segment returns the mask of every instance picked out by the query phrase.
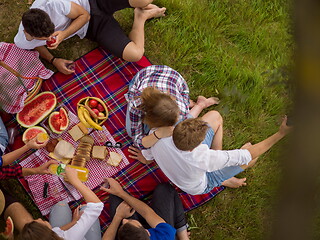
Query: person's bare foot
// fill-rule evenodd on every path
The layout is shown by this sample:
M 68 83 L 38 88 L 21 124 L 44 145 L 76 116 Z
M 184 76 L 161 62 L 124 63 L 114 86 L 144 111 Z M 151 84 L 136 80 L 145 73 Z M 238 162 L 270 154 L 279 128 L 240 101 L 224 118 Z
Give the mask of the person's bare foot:
M 153 4 L 150 4 L 143 8 L 135 8 L 134 12 L 136 16 L 137 17 L 141 17 L 145 19 L 145 20 L 153 18 L 161 17 L 165 16 L 165 14 L 166 8 L 163 7 L 161 8 Z
M 215 97 L 206 98 L 203 96 L 198 96 L 197 100 L 196 105 L 198 105 L 203 109 L 204 109 L 213 105 L 218 104 L 219 104 L 220 101 L 219 98 Z
M 245 184 L 246 178 L 241 178 L 241 179 L 233 177 L 229 179 L 224 181 L 222 184 L 223 186 L 231 188 L 238 188 L 244 186 L 248 185 L 247 184 L 246 182 Z

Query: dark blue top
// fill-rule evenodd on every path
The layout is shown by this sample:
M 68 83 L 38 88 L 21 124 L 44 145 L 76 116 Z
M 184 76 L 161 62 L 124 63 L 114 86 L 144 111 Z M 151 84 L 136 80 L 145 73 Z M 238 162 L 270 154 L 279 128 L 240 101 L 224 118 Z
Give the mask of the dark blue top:
M 150 234 L 150 239 L 153 240 L 173 240 L 175 239 L 176 229 L 174 228 L 170 225 L 166 223 L 160 223 L 155 227 L 157 228 L 152 228 L 148 229 L 148 230 Z

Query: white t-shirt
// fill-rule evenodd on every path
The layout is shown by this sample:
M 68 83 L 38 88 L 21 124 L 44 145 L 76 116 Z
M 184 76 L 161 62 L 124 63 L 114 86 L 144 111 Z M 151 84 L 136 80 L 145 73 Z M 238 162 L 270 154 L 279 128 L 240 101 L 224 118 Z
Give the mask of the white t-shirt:
M 86 240 L 84 236 L 85 236 L 87 232 L 98 218 L 99 217 L 104 206 L 102 202 L 98 202 L 100 203 L 87 203 L 87 206 L 84 211 L 80 218 L 74 226 L 69 229 L 65 231 L 61 230 L 61 228 L 60 227 L 56 227 L 51 230 L 57 233 L 59 237 L 61 237 L 66 240 Z
M 230 150 L 212 150 L 205 144 L 201 144 L 192 151 L 181 151 L 175 147 L 172 137 L 160 139 L 154 146 L 149 149 L 142 150 L 142 153 L 147 160 L 151 160 L 154 159 L 167 177 L 177 186 L 182 190 L 193 195 L 202 194 L 205 190 L 207 186 L 207 181 L 206 172 L 210 172 L 221 169 L 225 167 L 234 166 L 247 165 L 252 160 L 250 152 L 244 149 Z
M 71 12 L 71 1 L 81 6 L 90 13 L 90 6 L 88 0 L 35 0 L 30 8 L 37 8 L 42 10 L 46 12 L 55 26 L 55 31 L 62 31 L 66 29 L 70 24 L 72 20 L 66 16 Z M 20 23 L 18 32 L 14 39 L 15 44 L 20 48 L 25 49 L 33 49 L 37 47 L 46 45 L 46 40 L 38 40 L 34 39 L 30 41 L 27 40 L 23 31 L 24 29 L 22 23 Z M 75 33 L 69 36 L 68 38 L 72 37 L 77 34 L 81 39 L 85 37 L 88 28 L 89 22 L 88 22 Z

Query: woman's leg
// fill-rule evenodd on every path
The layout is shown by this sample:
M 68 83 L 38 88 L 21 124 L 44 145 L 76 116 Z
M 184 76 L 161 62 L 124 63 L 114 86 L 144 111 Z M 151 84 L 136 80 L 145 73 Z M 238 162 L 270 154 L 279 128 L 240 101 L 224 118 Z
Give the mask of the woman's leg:
M 49 217 L 49 223 L 50 223 L 52 227 L 60 227 L 65 225 L 71 222 L 72 220 L 72 212 L 67 202 L 65 201 L 61 201 L 56 204 L 55 204 L 51 210 Z

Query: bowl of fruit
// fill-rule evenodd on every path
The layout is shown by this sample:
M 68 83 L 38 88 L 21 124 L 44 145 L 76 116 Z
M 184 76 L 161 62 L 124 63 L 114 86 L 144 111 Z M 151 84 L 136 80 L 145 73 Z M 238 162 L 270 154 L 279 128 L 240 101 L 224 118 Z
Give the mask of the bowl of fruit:
M 108 116 L 108 112 L 107 108 L 105 104 L 101 99 L 94 97 L 85 97 L 80 100 L 77 105 L 77 110 L 78 116 L 80 120 L 86 127 L 90 128 L 94 128 L 98 130 L 102 130 L 102 129 L 101 125 L 107 120 Z

